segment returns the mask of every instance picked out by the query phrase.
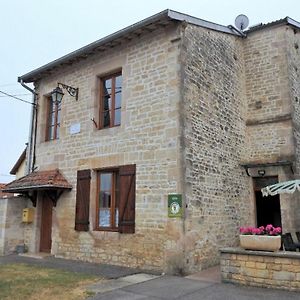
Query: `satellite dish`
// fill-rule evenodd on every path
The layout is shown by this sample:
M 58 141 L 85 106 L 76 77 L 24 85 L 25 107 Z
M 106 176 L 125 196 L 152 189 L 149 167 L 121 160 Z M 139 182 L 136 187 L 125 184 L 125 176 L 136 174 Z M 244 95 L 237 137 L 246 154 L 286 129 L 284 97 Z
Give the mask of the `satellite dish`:
M 241 14 L 237 16 L 235 20 L 235 24 L 236 28 L 237 28 L 242 31 L 247 28 L 249 24 L 249 20 L 247 16 L 242 14 Z

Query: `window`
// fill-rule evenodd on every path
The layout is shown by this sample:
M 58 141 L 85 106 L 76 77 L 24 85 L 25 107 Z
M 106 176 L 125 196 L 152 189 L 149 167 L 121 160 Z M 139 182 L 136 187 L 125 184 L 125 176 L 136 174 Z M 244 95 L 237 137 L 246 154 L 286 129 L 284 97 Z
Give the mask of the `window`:
M 51 97 L 48 97 L 47 100 L 48 109 L 47 110 L 48 114 L 47 115 L 47 124 L 46 139 L 47 141 L 52 140 L 59 139 L 60 129 L 60 124 L 61 106 L 61 102 L 54 102 Z
M 105 229 L 105 228 L 116 229 L 118 228 L 119 218 L 119 176 L 118 171 L 102 171 L 104 172 L 99 172 L 98 177 L 98 190 L 99 188 L 98 197 L 98 204 L 97 202 L 98 207 L 97 212 L 98 210 L 97 219 L 97 227 Z
M 122 76 L 121 72 L 116 74 L 112 75 L 102 78 L 100 82 L 100 113 L 99 120 L 100 118 L 99 127 L 100 129 L 118 126 L 121 124 L 121 117 L 122 83 Z
M 135 233 L 135 175 L 136 165 L 126 165 L 119 167 L 97 171 L 97 184 L 96 209 L 94 230 L 117 231 L 121 233 Z M 89 231 L 89 222 L 90 190 L 91 170 L 82 170 L 77 172 L 76 210 L 75 215 L 75 230 L 80 231 Z
M 98 172 L 97 183 L 98 190 L 97 195 L 97 200 L 96 229 L 103 230 L 110 230 L 124 232 L 134 232 L 135 204 L 135 165 L 129 165 L 127 166 L 122 166 L 116 169 L 108 170 L 102 170 Z

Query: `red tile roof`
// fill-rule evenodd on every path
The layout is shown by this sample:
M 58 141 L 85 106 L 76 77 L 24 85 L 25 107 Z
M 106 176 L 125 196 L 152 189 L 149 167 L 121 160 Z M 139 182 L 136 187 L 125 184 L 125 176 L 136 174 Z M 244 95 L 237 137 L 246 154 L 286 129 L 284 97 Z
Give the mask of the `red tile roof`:
M 7 184 L 4 184 L 0 183 L 0 198 L 4 198 L 11 197 L 11 194 L 2 192 L 2 188 L 3 190 L 6 185 Z
M 6 192 L 15 193 L 32 190 L 38 190 L 61 189 L 72 189 L 72 186 L 68 182 L 63 176 L 57 168 L 56 170 L 52 170 L 42 171 L 33 172 L 25 176 L 11 182 L 7 184 L 3 190 Z

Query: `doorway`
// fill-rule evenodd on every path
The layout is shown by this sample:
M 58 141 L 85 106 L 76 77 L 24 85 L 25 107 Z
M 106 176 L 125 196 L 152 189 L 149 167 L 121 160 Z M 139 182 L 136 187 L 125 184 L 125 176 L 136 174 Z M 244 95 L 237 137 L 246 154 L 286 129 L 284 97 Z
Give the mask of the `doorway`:
M 52 236 L 52 212 L 53 204 L 51 200 L 48 196 L 44 194 L 44 195 L 41 202 L 41 217 L 40 238 L 40 251 L 49 253 L 51 252 Z
M 257 226 L 265 226 L 271 224 L 276 227 L 282 227 L 281 218 L 280 198 L 279 195 L 263 197 L 261 192 L 261 188 L 273 184 L 278 183 L 278 176 L 274 177 L 254 178 L 254 186 L 256 206 L 256 216 Z

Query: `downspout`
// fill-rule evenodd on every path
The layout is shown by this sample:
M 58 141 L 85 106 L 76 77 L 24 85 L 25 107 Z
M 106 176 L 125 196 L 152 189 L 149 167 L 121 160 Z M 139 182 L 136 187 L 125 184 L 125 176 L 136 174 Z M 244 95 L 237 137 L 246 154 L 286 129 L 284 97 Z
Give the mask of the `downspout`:
M 36 133 L 37 125 L 37 93 L 23 82 L 23 81 L 19 76 L 18 78 L 18 82 L 26 89 L 31 92 L 33 97 L 31 114 L 31 118 L 29 132 L 28 144 L 27 153 L 26 158 L 27 156 L 27 163 L 26 167 L 25 174 L 26 175 L 30 173 L 34 170 L 35 156 Z

